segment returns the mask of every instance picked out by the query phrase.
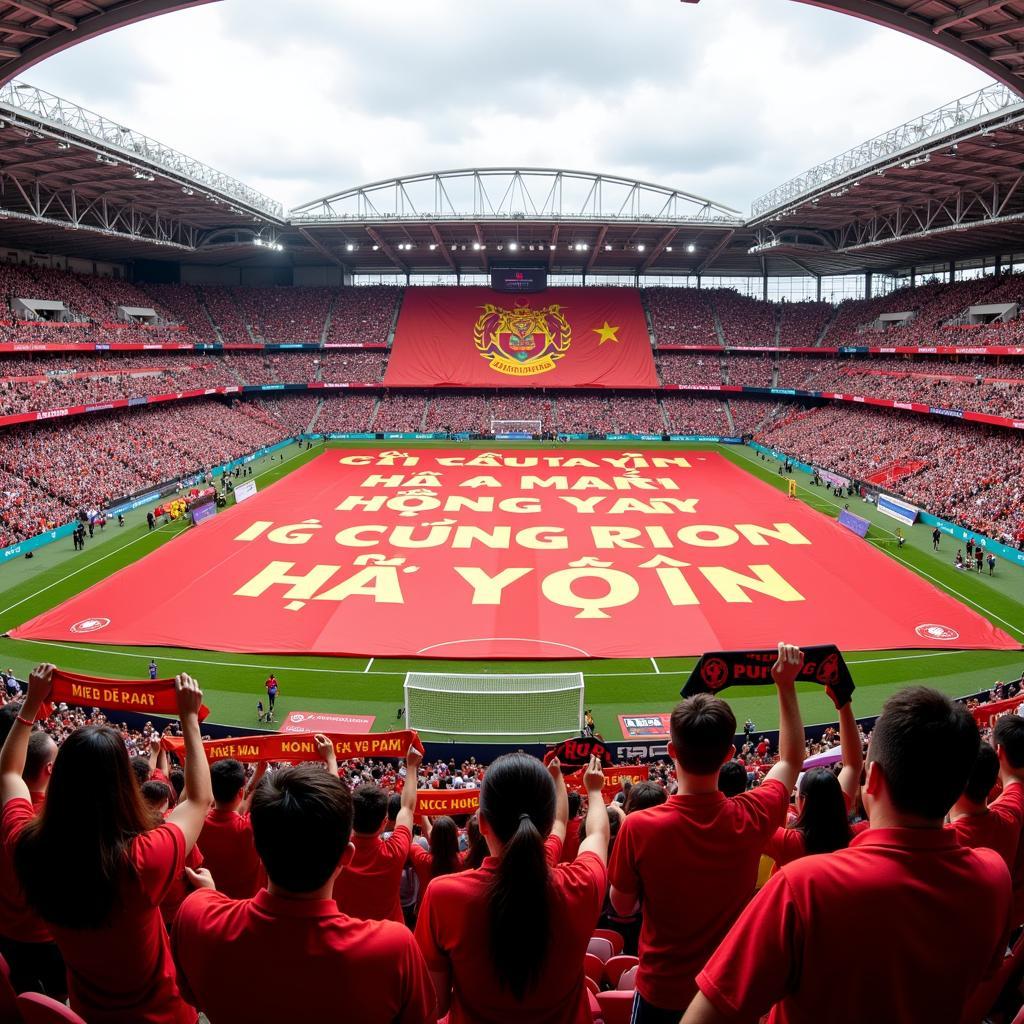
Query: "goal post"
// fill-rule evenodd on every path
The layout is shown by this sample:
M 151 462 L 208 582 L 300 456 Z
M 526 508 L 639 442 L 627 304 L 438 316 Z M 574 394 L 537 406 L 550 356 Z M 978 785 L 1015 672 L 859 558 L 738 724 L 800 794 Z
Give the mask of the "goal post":
M 581 672 L 545 674 L 485 675 L 446 673 L 408 672 L 404 684 L 405 717 L 408 728 L 451 736 L 536 737 L 564 738 L 581 732 L 584 710 L 584 680 Z
M 543 430 L 543 421 L 538 419 L 532 420 L 515 420 L 491 419 L 491 433 L 496 438 L 532 438 L 540 435 Z

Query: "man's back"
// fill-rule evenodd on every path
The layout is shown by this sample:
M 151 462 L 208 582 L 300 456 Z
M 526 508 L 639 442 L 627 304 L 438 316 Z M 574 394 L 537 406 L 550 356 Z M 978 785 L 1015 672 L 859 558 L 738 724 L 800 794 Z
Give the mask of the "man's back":
M 210 872 L 219 891 L 235 899 L 245 899 L 255 895 L 264 883 L 265 875 L 255 848 L 249 816 L 238 814 L 234 811 L 214 807 L 208 814 L 200 836 L 200 840 L 205 866 Z
M 781 783 L 772 780 L 759 788 L 729 800 L 717 792 L 690 796 L 674 795 L 665 804 L 628 815 L 617 836 L 610 871 L 611 884 L 620 890 L 641 895 L 643 914 L 637 987 L 644 999 L 661 1009 L 686 1008 L 696 991 L 695 976 L 755 891 L 760 855 L 768 838 L 784 823 L 789 794 Z
M 254 1021 L 327 1020 L 357 1024 L 433 1024 L 435 997 L 427 969 L 412 934 L 405 927 L 389 922 L 358 921 L 340 913 L 332 900 L 286 899 L 264 890 L 251 900 L 234 901 L 213 890 L 198 890 L 185 901 L 172 933 L 172 946 L 181 977 L 192 998 L 214 1024 L 249 1024 Z M 262 963 L 270 963 L 282 984 L 262 984 L 252 974 Z
M 825 1006 L 830 1024 L 898 1024 L 955 1024 L 971 991 L 1000 963 L 1007 939 L 1010 881 L 1005 864 L 993 850 L 961 848 L 950 829 L 870 829 L 855 838 L 848 849 L 796 861 L 782 869 L 757 897 L 698 977 L 701 991 L 727 1019 L 752 1020 L 776 1002 L 770 1024 L 801 1024 L 820 1021 Z
M 339 910 L 352 917 L 368 920 L 390 920 L 403 923 L 399 894 L 402 873 L 406 862 L 412 837 L 408 827 L 400 826 L 385 840 L 376 835 L 352 834 L 352 840 L 355 850 L 353 858 L 336 880 L 333 893 Z
M 1024 785 L 1009 786 L 982 814 L 973 814 L 961 816 L 946 826 L 956 834 L 961 846 L 973 848 L 983 847 L 994 850 L 1001 855 L 1012 874 L 1014 868 L 1024 820 Z

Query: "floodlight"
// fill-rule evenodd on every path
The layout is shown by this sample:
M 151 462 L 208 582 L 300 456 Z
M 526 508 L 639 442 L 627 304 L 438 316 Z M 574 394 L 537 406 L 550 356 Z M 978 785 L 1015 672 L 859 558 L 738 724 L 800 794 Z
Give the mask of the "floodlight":
M 696 247 L 692 242 L 686 246 L 687 253 L 693 253 L 696 251 Z
M 516 251 L 518 248 L 518 242 L 512 241 L 508 243 L 508 248 L 512 251 Z
M 644 252 L 646 247 L 643 243 L 639 243 L 637 246 L 637 251 L 640 252 Z

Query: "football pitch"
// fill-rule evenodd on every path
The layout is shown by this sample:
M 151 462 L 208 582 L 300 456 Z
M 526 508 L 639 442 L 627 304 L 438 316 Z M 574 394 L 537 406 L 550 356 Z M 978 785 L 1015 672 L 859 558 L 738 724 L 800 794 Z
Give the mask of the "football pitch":
M 122 678 L 145 678 L 150 658 L 156 659 L 161 677 L 187 670 L 201 681 L 214 721 L 240 727 L 256 727 L 256 701 L 265 694 L 262 681 L 273 670 L 281 683 L 277 704 L 278 723 L 292 710 L 375 715 L 374 732 L 396 727 L 403 698 L 402 684 L 409 670 L 462 673 L 583 672 L 586 706 L 592 708 L 598 730 L 610 740 L 622 739 L 618 715 L 664 712 L 672 708 L 696 658 L 675 658 L 563 661 L 453 661 L 263 655 L 9 639 L 0 639 L 0 664 L 23 678 L 37 662 L 47 660 L 74 672 Z M 70 537 L 41 548 L 32 560 L 18 559 L 0 568 L 0 631 L 4 632 L 57 605 L 168 543 L 190 527 L 174 522 L 149 532 L 142 509 L 129 515 L 125 528 L 109 525 L 88 541 L 85 552 L 74 552 Z M 909 527 L 905 547 L 896 548 L 895 523 L 858 499 L 851 499 L 851 510 L 872 521 L 868 542 L 983 616 L 1018 640 L 1024 640 L 1024 571 L 1000 561 L 994 577 L 953 569 L 957 541 L 944 535 L 939 553 L 932 550 L 930 526 Z M 1018 678 L 1024 666 L 1024 651 L 905 650 L 858 652 L 846 650 L 845 654 L 857 687 L 853 706 L 860 717 L 877 713 L 888 696 L 906 685 L 924 683 L 958 697 L 985 689 L 996 680 Z M 713 449 L 750 474 L 783 491 L 789 479 L 778 476 L 775 465 L 743 445 L 659 444 L 657 451 Z M 271 485 L 287 487 L 287 475 L 323 452 L 322 444 L 308 450 L 296 444 L 252 464 L 261 492 Z M 771 729 L 778 724 L 772 687 L 751 687 L 726 693 L 739 722 L 752 717 L 758 728 Z M 844 504 L 823 488 L 809 487 L 809 476 L 795 470 L 799 501 L 834 519 Z M 800 694 L 806 723 L 833 721 L 835 712 L 820 687 L 803 683 Z M 622 442 L 574 442 L 572 447 L 621 452 Z M 875 585 L 861 564 L 846 567 L 859 587 Z M 501 449 L 563 449 L 552 444 L 501 442 Z M 163 587 L 162 579 L 147 576 L 137 600 L 146 601 L 146 589 Z M 451 448 L 452 442 L 402 442 L 413 447 Z M 459 448 L 493 449 L 494 442 L 461 442 Z M 381 442 L 345 442 L 334 446 L 380 448 Z M 429 734 L 427 739 L 445 739 L 444 734 Z

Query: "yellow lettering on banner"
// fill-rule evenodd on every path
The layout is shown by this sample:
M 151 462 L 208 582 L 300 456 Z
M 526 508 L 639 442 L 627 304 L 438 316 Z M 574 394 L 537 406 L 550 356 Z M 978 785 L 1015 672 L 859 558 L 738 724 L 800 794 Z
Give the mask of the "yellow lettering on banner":
M 568 539 L 564 534 L 564 529 L 557 527 L 533 527 L 520 530 L 515 535 L 516 544 L 521 547 L 534 550 L 566 550 L 568 546 Z
M 751 603 L 751 599 L 745 591 L 752 591 L 785 602 L 795 602 L 805 600 L 803 596 L 794 588 L 769 564 L 748 565 L 754 578 L 728 568 L 719 566 L 701 567 L 700 571 L 727 603 Z
M 372 456 L 368 455 L 350 455 L 339 457 L 338 462 L 343 465 L 360 466 L 372 465 Z
M 738 541 L 739 535 L 733 530 L 723 526 L 701 525 L 695 525 L 681 528 L 675 534 L 682 543 L 700 547 L 718 547 L 731 546 Z M 710 534 L 710 537 L 704 536 Z
M 613 482 L 616 489 L 621 490 L 637 489 L 650 490 L 655 490 L 659 489 L 658 484 L 650 478 L 637 476 L 633 477 L 613 477 Z
M 539 513 L 542 509 L 539 499 L 528 497 L 514 497 L 500 500 L 498 508 L 502 511 L 517 514 L 532 514 Z
M 397 604 L 404 603 L 397 567 L 391 566 L 374 566 L 362 569 L 350 578 L 342 581 L 327 591 L 316 595 L 313 599 L 320 601 L 342 601 L 352 596 L 371 596 L 376 603 Z
M 376 525 L 363 525 L 343 529 L 335 535 L 335 542 L 344 547 L 373 547 L 379 543 L 379 538 L 384 536 L 387 532 L 388 527 Z M 377 539 L 364 538 L 363 534 L 377 534 Z
M 509 549 L 511 540 L 511 526 L 498 526 L 488 529 L 481 527 L 467 525 L 458 527 L 455 531 L 452 545 L 452 549 L 469 549 L 474 543 L 478 543 L 485 547 L 495 549 Z
M 484 475 L 469 478 L 468 480 L 462 482 L 457 486 L 469 488 L 479 488 L 483 487 L 496 488 L 500 488 L 501 485 L 495 476 Z
M 699 600 L 683 573 L 682 568 L 689 567 L 690 563 L 679 563 L 679 567 L 661 567 L 654 570 L 672 606 L 690 606 L 699 604 Z
M 234 539 L 237 541 L 249 541 L 257 539 L 267 529 L 273 525 L 271 521 L 255 521 Z
M 448 512 L 463 511 L 470 511 L 486 513 L 494 512 L 494 496 L 476 496 L 452 495 L 445 500 L 444 511 Z
M 450 520 L 443 523 L 427 526 L 427 524 L 412 526 L 397 526 L 391 531 L 390 542 L 400 548 L 431 548 L 444 545 L 450 537 L 454 520 Z M 427 532 L 425 537 L 413 537 L 414 532 L 422 528 L 426 528 Z
M 530 475 L 522 476 L 521 483 L 521 489 L 528 490 L 542 488 L 552 488 L 558 490 L 567 490 L 569 487 L 568 482 L 568 478 L 564 476 L 548 477 L 541 477 Z
M 542 592 L 547 599 L 560 606 L 579 609 L 575 618 L 609 618 L 604 609 L 622 606 L 636 599 L 639 593 L 639 584 L 634 577 L 620 570 L 595 567 L 563 569 L 546 576 L 542 582 Z M 608 587 L 608 593 L 602 598 L 587 598 L 577 595 L 573 589 L 574 584 L 585 579 L 597 579 Z
M 372 474 L 363 481 L 362 486 L 373 488 L 383 487 L 386 488 L 396 488 L 407 485 L 405 479 L 402 475 L 391 475 L 387 476 L 379 474 Z
M 804 536 L 801 532 L 789 523 L 773 523 L 774 529 L 752 524 L 736 524 L 736 528 L 753 546 L 767 546 L 768 538 L 792 545 L 808 545 L 812 542 Z
M 318 520 L 312 519 L 299 524 L 292 524 L 276 528 L 268 533 L 268 540 L 274 543 L 287 545 L 306 544 L 313 536 L 315 530 L 323 529 Z
M 99 702 L 101 699 L 101 693 L 100 688 L 76 683 L 72 683 L 71 689 L 73 697 L 80 698 L 85 701 L 91 701 Z
M 462 467 L 465 463 L 465 458 L 462 456 L 456 456 L 454 457 L 439 457 L 437 461 L 439 465 L 447 467 Z
M 289 575 L 288 571 L 295 567 L 295 562 L 273 561 L 248 582 L 234 592 L 234 596 L 259 597 L 272 587 L 279 585 L 288 587 L 283 596 L 290 599 L 305 600 L 312 598 L 316 591 L 328 581 L 340 567 L 336 565 L 316 565 L 304 575 Z
M 675 457 L 653 457 L 652 464 L 654 468 L 669 468 L 674 467 L 691 468 L 691 463 L 683 456 Z
M 128 691 L 112 688 L 108 688 L 103 691 L 101 703 L 108 704 L 116 704 L 120 706 L 138 706 L 151 707 L 155 706 L 155 698 L 153 694 L 135 691 Z
M 585 514 L 594 514 L 597 510 L 597 506 L 606 499 L 602 496 L 595 496 L 586 498 L 582 498 L 573 496 L 560 496 L 561 500 L 571 505 L 578 513 Z
M 601 549 L 623 548 L 628 549 L 638 549 L 645 545 L 633 542 L 642 536 L 642 530 L 632 527 L 598 526 L 592 526 L 591 532 L 596 548 Z
M 370 496 L 354 495 L 348 495 L 335 507 L 335 511 L 353 511 L 361 509 L 368 512 L 377 512 L 384 508 L 387 499 L 387 495 L 374 495 Z
M 510 567 L 502 570 L 492 577 L 479 567 L 455 567 L 455 571 L 474 589 L 472 605 L 499 605 L 505 588 L 532 572 L 532 568 L 522 568 Z

